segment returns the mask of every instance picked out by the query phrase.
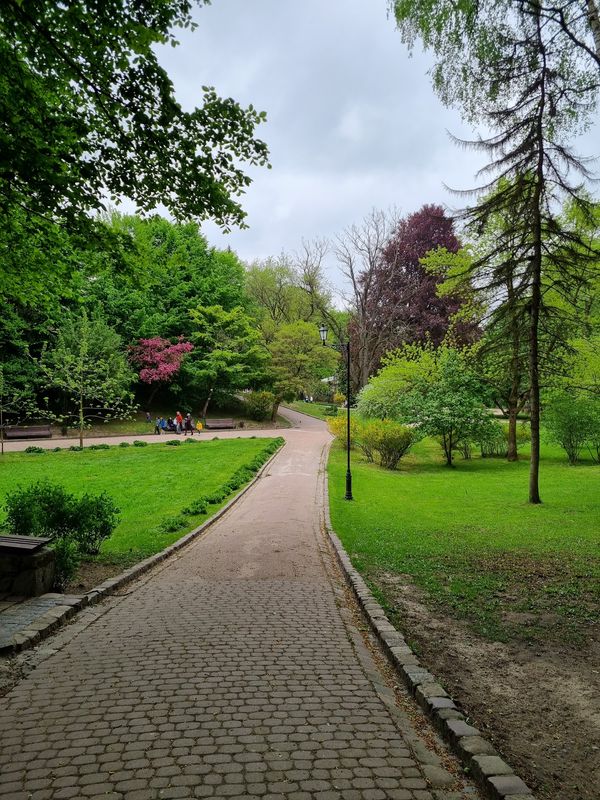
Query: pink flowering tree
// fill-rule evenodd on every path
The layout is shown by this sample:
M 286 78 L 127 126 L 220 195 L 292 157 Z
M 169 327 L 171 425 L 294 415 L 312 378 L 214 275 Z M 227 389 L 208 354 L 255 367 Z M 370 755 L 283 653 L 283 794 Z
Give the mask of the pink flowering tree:
M 190 342 L 184 341 L 182 336 L 175 344 L 160 337 L 155 337 L 148 339 L 139 339 L 137 345 L 130 348 L 132 362 L 140 368 L 139 379 L 144 383 L 151 384 L 152 390 L 148 402 L 150 404 L 159 388 L 171 382 L 180 370 L 181 364 L 185 355 L 195 348 Z

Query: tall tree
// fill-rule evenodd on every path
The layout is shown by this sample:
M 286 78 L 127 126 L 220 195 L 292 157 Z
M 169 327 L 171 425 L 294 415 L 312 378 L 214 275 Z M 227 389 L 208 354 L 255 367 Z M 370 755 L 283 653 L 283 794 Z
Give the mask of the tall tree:
M 384 248 L 382 260 L 375 272 L 375 282 L 383 285 L 375 292 L 379 300 L 378 307 L 373 310 L 373 323 L 379 326 L 384 322 L 380 317 L 387 316 L 387 325 L 391 325 L 393 329 L 387 343 L 389 350 L 399 346 L 404 342 L 423 342 L 429 340 L 439 346 L 452 326 L 453 319 L 462 305 L 460 294 L 448 292 L 441 295 L 437 292 L 439 277 L 423 267 L 421 260 L 431 251 L 441 247 L 452 254 L 459 249 L 460 243 L 454 231 L 454 221 L 446 215 L 441 206 L 429 204 L 400 220 L 390 240 Z M 478 331 L 463 321 L 456 321 L 454 333 L 458 343 L 465 343 L 476 337 Z
M 106 419 L 127 417 L 132 409 L 132 396 L 130 388 L 134 376 L 125 356 L 120 338 L 100 316 L 90 318 L 84 309 L 79 317 L 66 317 L 62 323 L 55 346 L 43 352 L 39 367 L 45 378 L 47 389 L 57 391 L 61 395 L 60 410 L 54 415 L 64 425 L 70 425 L 78 429 L 80 446 L 83 447 L 83 431 L 91 419 Z
M 455 6 L 443 3 L 436 20 L 425 2 L 410 5 L 402 0 L 394 6 L 404 35 L 409 41 L 420 35 L 427 46 L 434 48 L 439 60 L 434 73 L 435 86 L 445 101 L 459 105 L 467 117 L 483 121 L 496 134 L 473 144 L 488 153 L 491 160 L 486 172 L 496 175 L 483 189 L 488 195 L 467 213 L 467 220 L 483 229 L 493 217 L 514 214 L 519 223 L 510 255 L 515 277 L 513 288 L 526 314 L 529 363 L 528 374 L 532 440 L 530 465 L 529 502 L 541 503 L 539 490 L 540 420 L 540 328 L 544 313 L 544 274 L 554 275 L 553 284 L 564 293 L 573 295 L 573 283 L 587 280 L 595 257 L 575 229 L 562 226 L 557 211 L 564 197 L 570 197 L 584 215 L 591 215 L 590 205 L 569 176 L 575 174 L 589 175 L 584 164 L 575 157 L 567 142 L 574 132 L 587 124 L 595 104 L 599 82 L 597 65 L 586 50 L 575 46 L 562 27 L 547 15 L 540 0 L 523 0 Z M 474 262 L 475 272 L 483 272 L 509 245 L 502 236 L 488 252 Z
M 172 82 L 158 60 L 157 45 L 177 45 L 174 29 L 193 27 L 190 0 L 112 0 L 57 3 L 52 0 L 5 0 L 0 7 L 0 117 L 4 120 L 0 137 L 0 211 L 6 224 L 15 208 L 25 209 L 29 226 L 49 217 L 73 227 L 88 225 L 90 211 L 102 209 L 105 196 L 117 200 L 127 196 L 146 212 L 163 203 L 176 218 L 213 218 L 225 228 L 243 223 L 244 214 L 236 198 L 251 181 L 240 166 L 266 164 L 267 146 L 253 135 L 256 127 L 266 117 L 251 106 L 244 110 L 232 99 L 220 99 L 212 88 L 205 87 L 202 105 L 186 112 L 175 98 Z
M 394 331 L 394 321 L 399 301 L 398 297 L 387 293 L 388 283 L 391 283 L 391 269 L 387 273 L 387 278 L 379 271 L 385 249 L 397 227 L 397 218 L 395 214 L 373 209 L 360 224 L 353 224 L 336 237 L 334 248 L 335 255 L 350 286 L 350 292 L 346 298 L 351 314 L 348 326 L 351 350 L 351 379 L 353 392 L 358 392 L 367 382 L 376 369 Z M 387 304 L 388 296 L 392 296 L 392 305 Z M 379 312 L 387 307 L 387 313 Z

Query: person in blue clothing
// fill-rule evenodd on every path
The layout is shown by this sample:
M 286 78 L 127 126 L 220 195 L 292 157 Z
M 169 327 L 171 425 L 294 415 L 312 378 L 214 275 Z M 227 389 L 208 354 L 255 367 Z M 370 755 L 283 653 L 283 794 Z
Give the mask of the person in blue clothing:
M 158 417 L 157 417 L 155 421 L 155 434 L 161 435 L 161 424 L 162 418 Z

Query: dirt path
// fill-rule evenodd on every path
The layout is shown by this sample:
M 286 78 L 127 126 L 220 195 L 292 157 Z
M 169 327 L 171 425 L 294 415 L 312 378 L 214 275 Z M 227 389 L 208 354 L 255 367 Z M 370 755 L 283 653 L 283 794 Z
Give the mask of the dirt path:
M 159 798 L 218 797 L 306 800 L 476 800 L 480 795 L 460 778 L 460 770 L 407 698 L 394 699 L 387 673 L 341 580 L 321 528 L 323 458 L 329 438 L 322 423 L 302 417 L 299 428 L 286 433 L 287 444 L 255 486 L 200 539 L 116 597 L 83 611 L 76 623 L 27 656 L 31 670 L 0 702 L 0 796 L 16 800 L 64 800 L 88 797 L 136 800 Z

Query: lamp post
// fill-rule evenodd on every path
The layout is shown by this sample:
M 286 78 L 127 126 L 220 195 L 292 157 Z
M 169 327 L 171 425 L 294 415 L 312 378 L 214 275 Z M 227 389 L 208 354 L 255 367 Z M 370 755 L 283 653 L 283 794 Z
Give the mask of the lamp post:
M 331 347 L 333 349 L 339 349 L 346 357 L 346 366 L 347 388 L 346 395 L 347 417 L 347 439 L 346 443 L 347 449 L 347 463 L 345 500 L 353 500 L 352 489 L 352 479 L 350 461 L 350 340 L 344 343 L 340 342 L 339 345 L 327 345 L 326 342 L 328 331 L 327 327 L 322 323 L 319 328 L 319 333 L 323 346 Z

